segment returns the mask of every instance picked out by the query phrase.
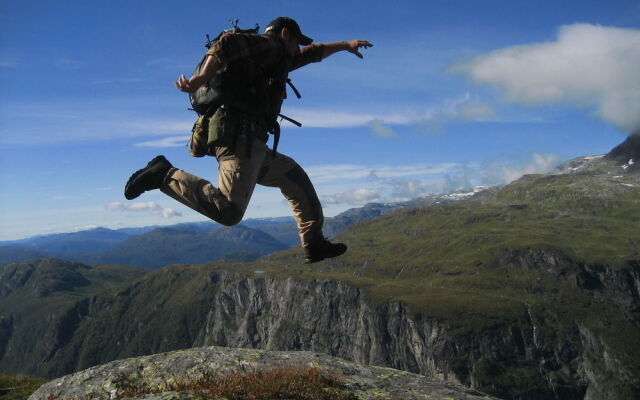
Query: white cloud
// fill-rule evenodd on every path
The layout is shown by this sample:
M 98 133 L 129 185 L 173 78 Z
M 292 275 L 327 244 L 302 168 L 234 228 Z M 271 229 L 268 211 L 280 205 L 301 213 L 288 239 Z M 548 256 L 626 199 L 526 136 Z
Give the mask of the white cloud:
M 322 203 L 331 204 L 343 204 L 343 203 L 361 206 L 373 202 L 380 201 L 381 193 L 376 190 L 365 188 L 360 188 L 341 193 L 325 196 L 322 199 Z
M 537 105 L 551 103 L 564 103 L 593 108 L 599 117 L 625 131 L 632 132 L 640 128 L 640 46 L 640 30 L 616 28 L 587 24 L 574 24 L 561 27 L 556 41 L 510 47 L 494 51 L 467 62 L 451 66 L 451 71 L 464 73 L 477 82 L 492 85 L 500 89 L 508 100 L 529 105 Z
M 323 183 L 334 182 L 341 182 L 366 178 L 380 178 L 378 179 L 390 178 L 415 177 L 429 175 L 438 175 L 453 171 L 460 164 L 454 163 L 445 163 L 433 165 L 426 164 L 404 165 L 393 166 L 385 165 L 323 165 L 304 168 L 313 182 Z
M 424 196 L 434 192 L 434 188 L 432 184 L 427 184 L 420 180 L 390 180 L 384 183 L 391 187 L 391 201 L 406 201 L 418 197 Z
M 80 226 L 75 227 L 74 230 L 79 232 L 80 231 L 91 230 L 96 229 L 100 227 L 99 225 L 91 224 L 90 225 L 86 225 Z
M 130 136 L 151 136 L 171 134 L 182 132 L 190 132 L 192 127 L 193 121 L 183 120 L 157 119 L 153 119 L 137 120 L 131 119 L 119 122 L 116 125 L 120 127 L 125 132 L 134 134 Z
M 481 173 L 481 178 L 484 184 L 503 184 L 512 182 L 527 174 L 537 174 L 549 172 L 553 168 L 559 163 L 559 159 L 556 155 L 550 154 L 545 154 L 533 153 L 531 159 L 519 164 L 513 164 L 497 165 L 493 163 L 486 163 Z
M 0 108 L 0 119 L 3 123 L 0 127 L 0 143 L 21 145 L 34 143 L 44 144 L 56 142 L 88 141 L 152 137 L 184 134 L 185 139 L 190 132 L 195 117 L 179 110 L 174 113 L 169 100 L 143 97 L 110 99 L 94 98 L 84 101 L 53 98 L 46 102 L 38 102 L 31 104 L 24 102 L 10 102 Z M 29 120 L 30 124 L 24 124 L 24 120 Z M 33 111 L 38 109 L 46 110 L 41 112 Z
M 446 100 L 437 105 L 425 106 L 415 106 L 406 108 L 400 112 L 390 112 L 384 111 L 363 113 L 355 111 L 347 112 L 329 109 L 316 109 L 294 108 L 288 109 L 283 112 L 302 123 L 303 127 L 324 128 L 344 128 L 364 126 L 368 126 L 374 135 L 382 137 L 394 137 L 398 135 L 391 127 L 395 125 L 412 125 L 417 124 L 433 127 L 433 130 L 441 130 L 444 124 L 457 120 L 472 121 L 481 121 L 494 120 L 495 112 L 490 106 L 472 97 L 469 92 L 458 98 Z M 291 124 L 283 123 L 283 128 L 291 127 Z
M 182 216 L 182 214 L 170 208 L 165 208 L 156 202 L 150 201 L 152 202 L 140 202 L 129 204 L 125 204 L 121 202 L 111 202 L 106 204 L 105 208 L 110 211 L 125 212 L 125 211 L 134 212 L 150 212 L 159 215 L 163 218 L 167 219 L 176 216 Z
M 184 147 L 187 142 L 188 137 L 187 139 L 186 135 L 181 136 L 174 136 L 156 140 L 138 143 L 134 146 L 141 147 L 165 148 L 170 147 Z
M 345 128 L 350 127 L 365 126 L 371 121 L 377 119 L 376 115 L 368 113 L 349 112 L 327 109 L 286 108 L 282 113 L 302 123 L 303 127 L 322 128 Z M 283 121 L 282 126 L 284 128 L 296 127 L 294 125 Z M 385 120 L 389 121 L 386 117 Z
M 390 138 L 396 137 L 399 135 L 389 127 L 385 125 L 383 120 L 379 119 L 375 119 L 369 122 L 369 126 L 370 128 L 376 136 Z
M 322 202 L 327 205 L 344 204 L 359 206 L 372 202 L 392 202 L 403 201 L 434 194 L 448 193 L 480 186 L 490 186 L 510 183 L 526 174 L 536 174 L 548 172 L 559 163 L 559 158 L 555 155 L 534 153 L 528 160 L 487 161 L 482 164 L 461 164 L 451 163 L 429 168 L 422 166 L 377 166 L 376 168 L 351 166 L 332 166 L 316 167 L 315 172 L 322 172 L 324 179 L 317 181 L 322 186 L 322 193 L 332 193 L 322 196 Z M 335 181 L 329 178 L 335 176 Z
M 467 93 L 459 98 L 443 102 L 440 106 L 431 108 L 425 111 L 424 115 L 415 121 L 423 127 L 425 133 L 442 132 L 446 124 L 455 121 L 484 121 L 493 120 L 495 116 L 494 110 L 488 105 L 478 100 L 471 99 L 471 94 Z
M 171 217 L 178 216 L 182 216 L 182 214 L 170 208 L 163 208 L 161 212 L 162 217 L 166 219 L 173 218 Z
M 476 121 L 487 120 L 495 117 L 495 113 L 493 109 L 485 103 L 478 101 L 469 101 L 471 102 L 466 102 L 460 105 L 457 111 L 456 117 L 468 121 Z

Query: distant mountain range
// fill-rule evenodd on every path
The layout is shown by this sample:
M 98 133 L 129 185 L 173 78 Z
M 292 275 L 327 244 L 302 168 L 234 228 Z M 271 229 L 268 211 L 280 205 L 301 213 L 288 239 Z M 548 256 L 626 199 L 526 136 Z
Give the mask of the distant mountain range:
M 299 245 L 298 230 L 292 217 L 249 219 L 234 227 L 224 227 L 212 221 L 185 223 L 162 227 L 154 226 L 118 229 L 97 228 L 78 232 L 43 235 L 20 240 L 0 242 L 0 265 L 18 261 L 48 257 L 57 257 L 92 264 L 106 264 L 131 265 L 155 269 L 178 263 L 201 263 L 223 259 L 239 261 L 252 261 L 261 256 Z M 327 237 L 333 237 L 353 223 L 377 217 L 399 208 L 454 201 L 471 196 L 473 192 L 429 196 L 410 201 L 387 204 L 372 203 L 365 206 L 348 210 L 332 218 L 326 218 L 324 232 Z

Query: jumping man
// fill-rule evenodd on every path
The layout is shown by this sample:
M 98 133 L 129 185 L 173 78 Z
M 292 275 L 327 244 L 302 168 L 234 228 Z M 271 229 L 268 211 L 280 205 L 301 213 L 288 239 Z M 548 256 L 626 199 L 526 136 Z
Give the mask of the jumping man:
M 296 21 L 287 17 L 278 17 L 268 25 L 263 35 L 251 34 L 231 34 L 222 36 L 209 50 L 200 72 L 195 74 L 188 79 L 182 74 L 174 84 L 180 91 L 192 93 L 205 84 L 216 74 L 224 72 L 222 104 L 211 113 L 208 123 L 208 136 L 211 147 L 210 153 L 218 160 L 218 187 L 203 179 L 176 168 L 163 156 L 158 156 L 131 176 L 125 187 L 125 197 L 131 201 L 147 190 L 157 189 L 198 212 L 223 225 L 231 226 L 239 223 L 242 219 L 256 184 L 279 188 L 291 206 L 298 228 L 306 263 L 312 263 L 343 254 L 347 248 L 343 243 L 332 243 L 323 237 L 322 228 L 324 219 L 321 204 L 307 173 L 291 158 L 267 148 L 268 132 L 277 129 L 277 118 L 286 93 L 287 73 L 313 62 L 318 62 L 339 51 L 347 51 L 363 59 L 359 49 L 373 46 L 368 41 L 360 40 L 320 44 L 312 44 L 313 40 L 302 33 Z

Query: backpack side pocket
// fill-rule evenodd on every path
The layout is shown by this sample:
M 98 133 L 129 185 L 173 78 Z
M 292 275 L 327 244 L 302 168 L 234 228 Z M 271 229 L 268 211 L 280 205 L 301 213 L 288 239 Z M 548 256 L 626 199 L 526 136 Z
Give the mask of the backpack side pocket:
M 189 155 L 196 157 L 202 157 L 208 154 L 208 139 L 209 119 L 205 116 L 200 116 L 195 122 L 192 129 L 192 133 L 191 138 L 189 142 Z

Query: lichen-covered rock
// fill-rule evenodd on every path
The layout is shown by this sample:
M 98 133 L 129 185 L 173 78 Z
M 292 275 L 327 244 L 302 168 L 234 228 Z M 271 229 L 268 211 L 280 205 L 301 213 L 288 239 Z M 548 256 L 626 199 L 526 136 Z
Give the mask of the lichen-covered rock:
M 348 390 L 361 399 L 432 399 L 455 400 L 490 399 L 494 398 L 474 390 L 421 375 L 383 367 L 361 365 L 323 354 L 305 351 L 293 352 L 217 347 L 204 347 L 114 361 L 50 381 L 30 396 L 28 400 L 113 399 L 120 394 L 125 382 L 143 383 L 146 387 L 163 388 L 168 382 L 188 378 L 197 379 L 206 373 L 221 376 L 234 372 L 249 372 L 291 366 L 303 368 L 315 368 L 338 376 Z M 186 392 L 165 392 L 157 394 L 140 396 L 136 400 L 191 400 L 199 397 Z

